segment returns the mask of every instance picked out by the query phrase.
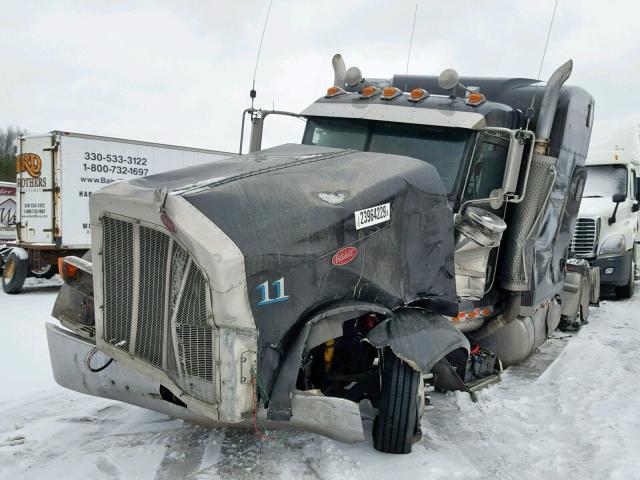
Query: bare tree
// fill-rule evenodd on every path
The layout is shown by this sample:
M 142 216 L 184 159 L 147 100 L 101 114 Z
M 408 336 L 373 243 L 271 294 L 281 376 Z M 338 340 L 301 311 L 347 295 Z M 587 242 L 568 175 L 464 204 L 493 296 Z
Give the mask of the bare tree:
M 27 134 L 27 131 L 19 127 L 8 127 L 5 129 L 0 129 L 0 181 L 4 181 L 15 182 L 16 178 L 16 167 L 14 147 L 14 142 L 17 137 Z

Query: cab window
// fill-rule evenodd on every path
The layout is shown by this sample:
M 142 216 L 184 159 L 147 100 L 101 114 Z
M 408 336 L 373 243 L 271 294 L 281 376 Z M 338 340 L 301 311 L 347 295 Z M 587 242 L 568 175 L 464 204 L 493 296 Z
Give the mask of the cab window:
M 627 168 L 622 165 L 592 165 L 586 167 L 587 171 L 587 179 L 583 195 L 583 198 L 610 198 L 615 194 L 622 194 L 627 196 L 628 176 Z
M 489 198 L 491 193 L 495 189 L 502 188 L 508 149 L 508 143 L 501 139 L 493 137 L 487 137 L 478 144 L 470 167 L 466 185 L 464 190 L 463 201 Z

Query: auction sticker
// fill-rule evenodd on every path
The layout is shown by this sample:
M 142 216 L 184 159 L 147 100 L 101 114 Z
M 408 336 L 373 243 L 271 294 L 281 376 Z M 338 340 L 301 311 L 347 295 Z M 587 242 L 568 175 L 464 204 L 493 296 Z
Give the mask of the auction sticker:
M 376 206 L 355 212 L 355 222 L 356 230 L 382 223 L 390 220 L 390 202 L 385 204 Z

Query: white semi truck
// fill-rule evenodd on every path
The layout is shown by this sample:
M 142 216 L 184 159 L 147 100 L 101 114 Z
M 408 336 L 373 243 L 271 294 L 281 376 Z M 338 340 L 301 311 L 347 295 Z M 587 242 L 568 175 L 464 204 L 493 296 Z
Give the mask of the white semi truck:
M 607 142 L 595 145 L 590 148 L 586 163 L 587 177 L 571 248 L 576 257 L 588 260 L 591 265 L 600 268 L 600 281 L 603 288 L 613 290 L 619 298 L 630 298 L 634 291 L 634 282 L 637 268 L 636 245 L 639 239 L 638 229 L 640 189 L 640 124 L 628 124 L 615 132 Z
M 3 267 L 3 288 L 6 293 L 18 293 L 29 276 L 49 278 L 55 275 L 59 258 L 69 255 L 82 255 L 90 248 L 91 232 L 89 217 L 89 199 L 93 192 L 116 181 L 130 180 L 175 169 L 201 164 L 229 157 L 230 153 L 139 141 L 58 131 L 24 136 L 16 140 L 17 184 L 17 208 L 16 229 L 17 239 L 1 251 L 0 268 Z

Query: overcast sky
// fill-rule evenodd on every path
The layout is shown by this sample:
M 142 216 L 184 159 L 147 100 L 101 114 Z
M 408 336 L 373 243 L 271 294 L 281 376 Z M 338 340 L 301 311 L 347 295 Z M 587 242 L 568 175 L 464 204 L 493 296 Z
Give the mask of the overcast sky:
M 3 67 L 0 77 L 0 127 L 17 124 L 34 133 L 56 129 L 232 151 L 237 150 L 241 113 L 248 104 L 256 53 L 269 0 L 201 1 L 52 1 L 0 0 L 0 49 Z M 388 77 L 405 71 L 415 1 L 298 1 L 274 0 L 257 73 L 258 106 L 299 111 L 325 92 L 332 82 L 331 55 L 342 52 L 348 66 L 358 65 L 367 77 Z M 419 1 L 419 6 L 409 72 L 416 74 L 437 74 L 446 67 L 456 68 L 463 75 L 536 77 L 555 0 L 521 1 Z M 596 127 L 613 118 L 640 118 L 640 2 L 618 0 L 560 0 L 541 77 L 545 80 L 557 65 L 572 57 L 575 67 L 569 83 L 585 87 L 596 99 Z M 299 140 L 302 122 L 296 119 L 278 120 L 268 119 L 265 134 L 266 145 Z

